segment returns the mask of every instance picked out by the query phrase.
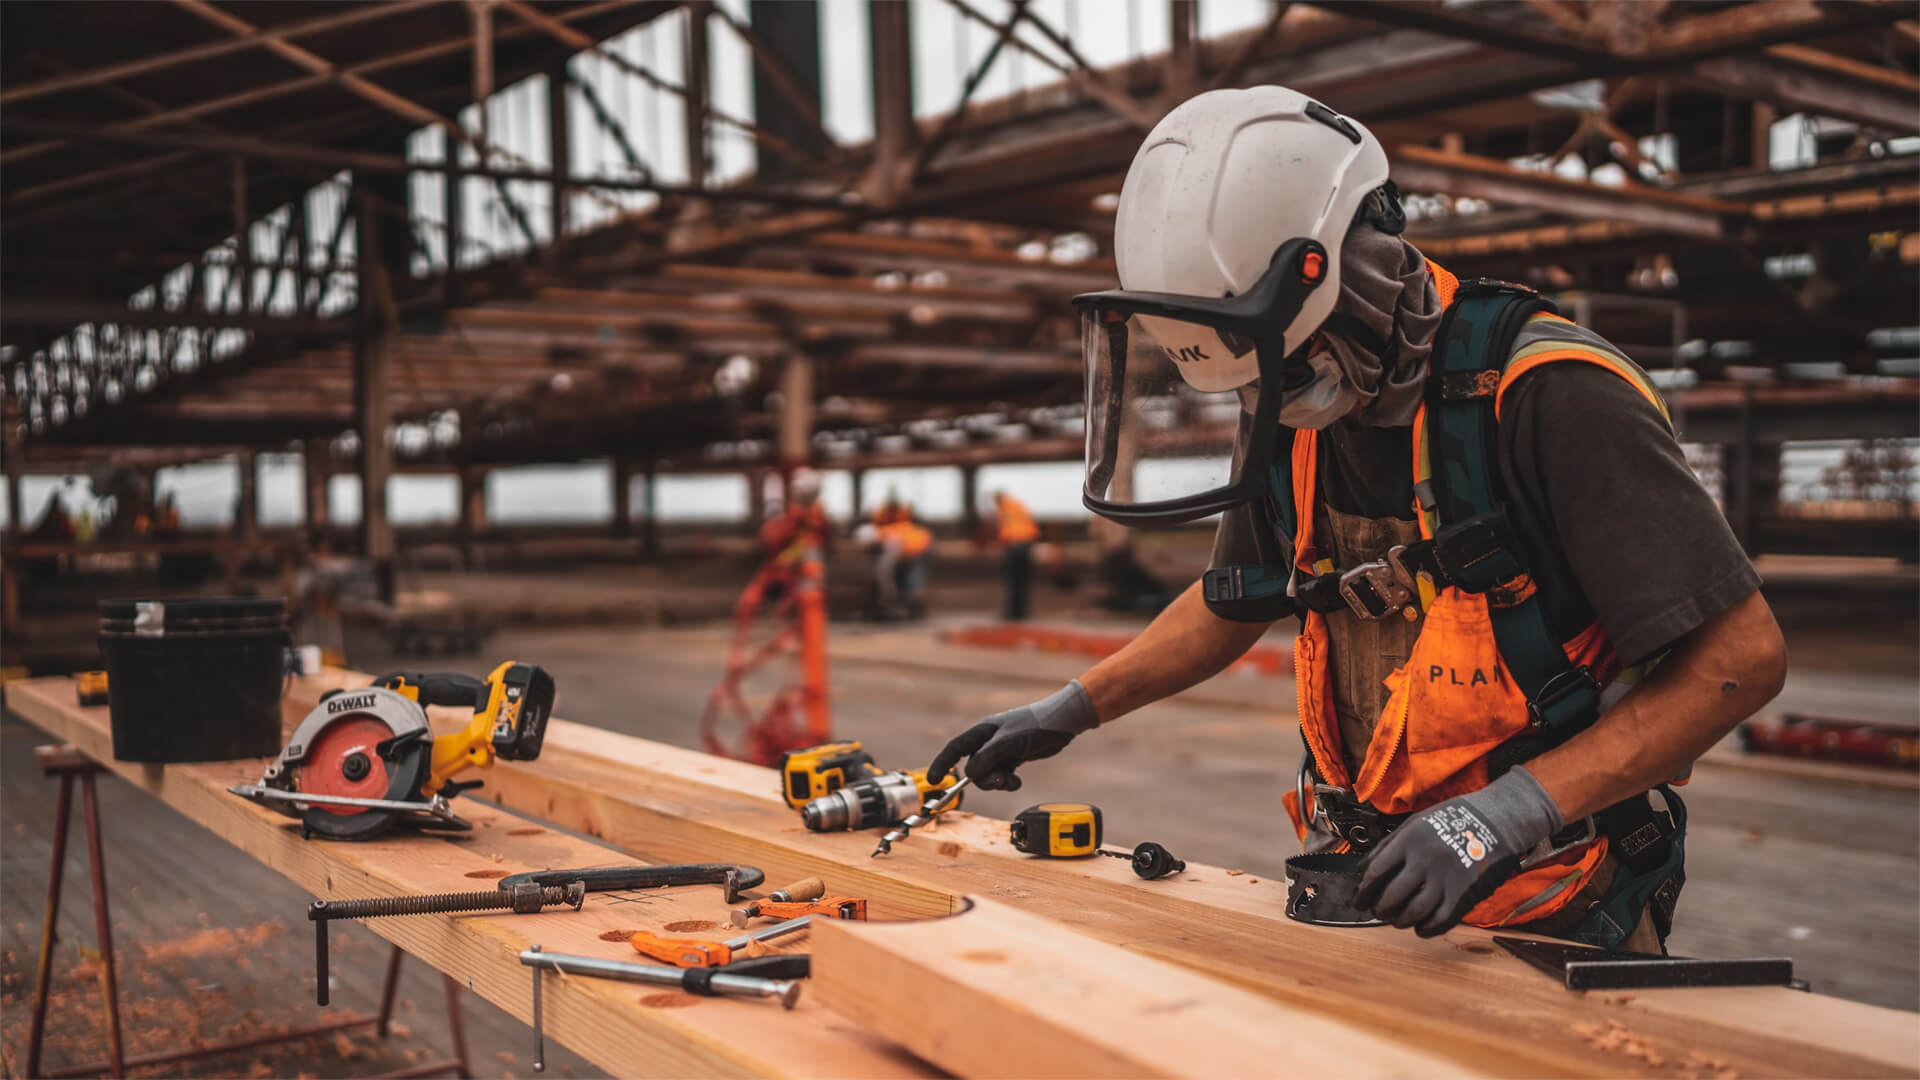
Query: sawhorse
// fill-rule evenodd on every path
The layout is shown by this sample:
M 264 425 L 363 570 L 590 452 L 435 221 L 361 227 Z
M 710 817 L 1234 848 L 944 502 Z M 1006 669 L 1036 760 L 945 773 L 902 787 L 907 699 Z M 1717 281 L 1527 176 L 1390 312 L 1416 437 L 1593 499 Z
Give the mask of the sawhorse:
M 113 940 L 106 885 L 96 779 L 105 769 L 68 744 L 36 747 L 34 756 L 46 775 L 60 779 L 52 845 L 48 901 L 43 923 L 24 1076 L 56 1078 L 101 1075 L 124 1078 L 126 1069 L 178 1062 L 287 1042 L 373 1024 L 383 1039 L 389 1032 L 403 950 L 394 946 L 388 959 L 380 1007 L 377 1014 L 355 1014 L 335 1022 L 221 1044 L 126 1058 L 122 1041 Z M 108 1060 L 41 1072 L 40 1063 L 63 878 L 73 788 L 77 779 L 82 791 L 108 1044 Z M 443 975 L 453 1056 L 384 1075 L 390 1077 L 419 1077 L 448 1073 L 470 1076 L 458 982 Z

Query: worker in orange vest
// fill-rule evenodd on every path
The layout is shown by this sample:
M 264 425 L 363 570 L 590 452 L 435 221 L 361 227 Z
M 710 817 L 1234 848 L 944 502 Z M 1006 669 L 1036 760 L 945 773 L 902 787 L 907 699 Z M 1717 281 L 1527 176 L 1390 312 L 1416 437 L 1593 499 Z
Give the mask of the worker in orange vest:
M 1150 132 L 1121 187 L 1113 242 L 1121 289 L 1078 297 L 1088 369 L 1086 505 L 1126 526 L 1219 518 L 1212 567 L 1123 649 L 1044 700 L 985 719 L 947 743 L 928 768 L 936 784 L 960 761 L 979 788 L 1015 790 L 1021 764 L 1059 753 L 1077 736 L 1222 671 L 1285 615 L 1302 619 L 1294 653 L 1304 757 L 1285 803 L 1308 853 L 1288 861 L 1290 917 L 1331 925 L 1389 924 L 1433 937 L 1463 922 L 1651 953 L 1662 953 L 1684 877 L 1685 806 L 1673 788 L 1695 759 L 1780 691 L 1786 648 L 1752 565 L 1675 441 L 1661 393 L 1621 351 L 1521 285 L 1458 279 L 1403 238 L 1407 218 L 1379 141 L 1359 123 L 1285 87 L 1203 92 L 1173 110 Z M 1163 470 L 1138 487 L 1127 474 L 1174 395 L 1238 408 L 1232 468 Z
M 995 491 L 996 539 L 1001 546 L 1004 589 L 1003 617 L 1008 621 L 1022 621 L 1028 617 L 1032 571 L 1032 549 L 1040 534 L 1039 529 L 1027 507 L 1005 490 Z
M 925 594 L 933 537 L 931 531 L 914 520 L 911 505 L 890 500 L 885 510 L 886 520 L 872 528 L 872 544 L 877 550 L 876 568 L 877 610 L 882 617 L 922 618 L 926 610 Z

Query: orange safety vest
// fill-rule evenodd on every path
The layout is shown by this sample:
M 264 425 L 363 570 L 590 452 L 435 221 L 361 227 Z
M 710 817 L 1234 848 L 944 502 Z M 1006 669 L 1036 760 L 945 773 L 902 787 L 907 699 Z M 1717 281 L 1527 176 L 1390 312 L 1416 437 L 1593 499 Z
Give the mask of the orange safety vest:
M 1529 727 L 1528 702 L 1503 663 L 1489 617 L 1490 593 L 1468 593 L 1451 585 L 1422 600 L 1425 620 L 1406 664 L 1386 677 L 1390 696 L 1354 776 L 1346 764 L 1335 706 L 1330 659 L 1331 641 L 1324 614 L 1307 609 L 1294 652 L 1300 722 L 1318 774 L 1325 783 L 1352 789 L 1353 795 L 1386 815 L 1414 812 L 1488 785 L 1490 752 Z M 1482 927 L 1500 926 L 1517 914 L 1532 922 L 1564 908 L 1608 851 L 1605 835 L 1511 878 L 1467 915 L 1465 922 Z M 1296 529 L 1296 570 L 1311 574 L 1320 560 L 1313 533 L 1318 461 L 1317 431 L 1301 430 L 1294 436 L 1291 469 Z M 1644 375 L 1625 361 L 1594 350 L 1556 347 L 1520 350 L 1505 366 L 1495 397 L 1495 410 L 1514 380 L 1547 363 L 1572 360 L 1599 364 L 1633 383 L 1665 414 L 1665 405 Z M 1561 644 L 1571 663 L 1588 667 L 1603 686 L 1618 675 L 1620 665 L 1597 621 Z M 1414 481 L 1422 485 L 1432 474 L 1424 404 L 1413 422 Z M 1443 307 L 1452 305 L 1459 279 L 1429 260 Z M 1419 513 L 1422 536 L 1431 540 L 1437 523 L 1433 511 L 1423 508 Z
M 929 530 L 910 520 L 896 520 L 880 527 L 879 532 L 883 539 L 899 545 L 903 556 L 910 558 L 917 557 L 925 553 L 932 546 L 933 536 Z
M 1040 534 L 1039 528 L 1026 507 L 1009 495 L 998 500 L 998 540 L 1006 544 L 1031 543 L 1038 539 Z

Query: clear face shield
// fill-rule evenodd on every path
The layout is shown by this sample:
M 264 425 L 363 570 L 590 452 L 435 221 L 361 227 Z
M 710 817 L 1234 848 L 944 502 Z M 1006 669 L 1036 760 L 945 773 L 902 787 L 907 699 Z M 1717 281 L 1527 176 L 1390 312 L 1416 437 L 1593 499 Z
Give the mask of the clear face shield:
M 1261 495 L 1278 436 L 1278 410 L 1288 383 L 1311 375 L 1300 365 L 1288 365 L 1282 335 L 1310 294 L 1325 278 L 1325 253 L 1315 241 L 1297 238 L 1281 248 L 1261 281 L 1244 295 L 1221 300 L 1120 290 L 1077 296 L 1087 370 L 1085 506 L 1120 524 L 1176 523 L 1206 517 Z

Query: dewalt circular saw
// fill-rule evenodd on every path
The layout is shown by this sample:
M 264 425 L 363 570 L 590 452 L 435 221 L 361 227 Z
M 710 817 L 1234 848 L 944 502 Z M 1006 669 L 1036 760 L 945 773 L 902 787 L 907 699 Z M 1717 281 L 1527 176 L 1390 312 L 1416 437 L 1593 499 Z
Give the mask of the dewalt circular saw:
M 297 726 L 288 744 L 266 769 L 259 783 L 235 786 L 230 791 L 301 820 L 304 835 L 336 839 L 369 839 L 401 824 L 424 829 L 466 830 L 472 825 L 451 811 L 449 798 L 482 783 L 452 779 L 467 766 L 489 767 L 496 757 L 527 762 L 538 758 L 555 697 L 554 679 L 538 666 L 509 660 L 483 679 L 455 673 L 391 673 L 364 688 L 330 691 Z M 475 715 L 463 729 L 434 737 L 428 723 L 427 706 L 471 708 Z

